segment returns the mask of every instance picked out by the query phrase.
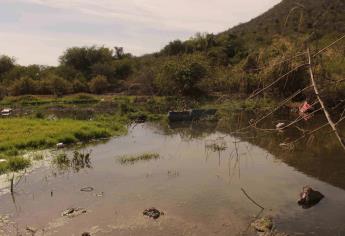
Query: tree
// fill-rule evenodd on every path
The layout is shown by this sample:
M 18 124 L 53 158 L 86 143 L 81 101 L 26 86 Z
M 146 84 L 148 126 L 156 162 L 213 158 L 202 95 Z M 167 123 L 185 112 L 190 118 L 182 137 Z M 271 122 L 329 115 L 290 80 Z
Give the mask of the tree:
M 10 94 L 15 96 L 27 94 L 35 94 L 35 93 L 37 90 L 37 86 L 36 82 L 32 79 L 28 77 L 22 77 L 14 82 L 10 88 Z
M 74 94 L 75 93 L 79 93 L 88 92 L 89 89 L 86 83 L 85 83 L 80 80 L 76 79 L 75 81 L 74 79 L 72 86 Z
M 14 68 L 15 64 L 14 65 L 15 61 L 14 58 L 9 57 L 4 55 L 3 55 L 1 56 L 0 57 L 0 76 L 5 73 L 9 71 L 13 68 Z
M 182 42 L 181 40 L 175 40 L 171 42 L 166 46 L 165 46 L 163 50 L 162 49 L 163 54 L 169 55 L 171 56 L 180 54 L 185 52 L 185 46 Z
M 41 94 L 52 94 L 56 96 L 62 96 L 62 95 L 70 93 L 72 90 L 70 83 L 61 77 L 57 75 L 53 74 L 47 74 L 44 79 L 40 81 L 39 86 L 39 90 Z
M 113 50 L 103 47 L 99 47 L 93 46 L 91 47 L 80 47 L 82 48 L 76 47 L 67 49 L 64 54 L 60 58 L 60 62 L 62 66 L 70 67 L 82 73 L 87 79 L 91 79 L 92 66 L 99 63 L 108 63 L 114 60 L 113 55 Z
M 101 75 L 98 75 L 92 79 L 89 83 L 89 87 L 91 92 L 93 93 L 100 94 L 106 92 L 109 87 L 109 84 L 106 77 Z
M 156 84 L 161 92 L 161 93 L 166 94 L 180 94 L 186 96 L 194 96 L 203 92 L 198 85 L 201 80 L 206 76 L 208 72 L 205 63 L 198 57 L 194 57 L 190 56 L 186 58 L 179 58 L 179 60 L 172 60 L 164 64 L 159 75 L 156 80 Z

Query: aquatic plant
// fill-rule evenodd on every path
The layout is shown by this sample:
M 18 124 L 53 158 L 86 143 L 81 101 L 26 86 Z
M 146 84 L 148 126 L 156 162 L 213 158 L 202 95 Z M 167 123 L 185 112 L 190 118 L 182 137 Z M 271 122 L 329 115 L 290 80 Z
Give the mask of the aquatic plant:
M 39 161 L 44 159 L 44 155 L 41 153 L 34 153 L 32 157 L 33 160 L 38 161 Z
M 3 174 L 7 172 L 17 172 L 23 170 L 27 168 L 31 165 L 31 161 L 28 159 L 23 157 L 18 156 L 9 158 L 5 161 L 0 163 L 0 174 Z
M 73 159 L 72 157 L 71 165 L 72 169 L 76 172 L 78 172 L 82 169 L 87 168 L 91 168 L 91 163 L 90 159 L 91 151 L 85 153 L 77 150 L 75 150 L 73 154 Z
M 52 162 L 53 166 L 54 166 L 59 170 L 61 171 L 66 170 L 69 168 L 70 164 L 70 160 L 67 155 L 66 153 L 60 153 L 53 157 Z
M 144 154 L 134 155 L 125 155 L 120 157 L 119 160 L 119 161 L 122 165 L 133 164 L 139 161 L 147 161 L 160 158 L 160 155 L 157 153 L 142 153 Z

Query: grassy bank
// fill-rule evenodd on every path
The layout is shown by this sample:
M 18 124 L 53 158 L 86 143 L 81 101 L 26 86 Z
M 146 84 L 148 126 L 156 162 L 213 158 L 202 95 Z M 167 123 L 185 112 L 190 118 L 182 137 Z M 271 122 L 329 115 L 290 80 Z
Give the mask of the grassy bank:
M 3 119 L 0 120 L 0 151 L 7 151 L 14 148 L 19 150 L 23 149 L 42 148 L 51 147 L 57 143 L 62 142 L 66 144 L 75 143 L 79 141 L 87 141 L 93 139 L 107 138 L 113 135 L 119 135 L 124 133 L 125 129 L 122 123 L 114 117 L 99 118 L 93 121 L 84 121 L 67 119 L 51 120 L 47 120 L 31 118 L 26 118 Z
M 86 142 L 99 139 L 122 135 L 126 133 L 126 121 L 124 118 L 115 116 L 100 116 L 92 120 L 75 120 L 69 119 L 47 120 L 27 117 L 23 117 L 0 119 L 0 159 L 6 160 L 0 164 L 0 174 L 9 171 L 17 171 L 25 168 L 29 166 L 31 162 L 27 159 L 21 157 L 25 151 L 42 149 L 54 147 L 57 143 L 72 144 L 79 142 Z

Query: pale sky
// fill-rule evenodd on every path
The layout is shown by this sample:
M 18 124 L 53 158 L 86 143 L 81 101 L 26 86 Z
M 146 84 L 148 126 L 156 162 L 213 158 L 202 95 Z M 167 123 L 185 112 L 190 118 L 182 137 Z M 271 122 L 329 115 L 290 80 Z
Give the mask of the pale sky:
M 126 52 L 130 52 L 136 55 L 140 55 L 157 51 L 169 42 L 175 39 L 186 40 L 198 32 L 218 33 L 238 24 L 243 23 L 259 15 L 282 0 L 0 0 L 0 53 L 15 57 L 18 63 L 24 65 L 33 64 L 58 65 L 58 58 L 66 48 L 76 46 L 90 46 L 94 45 L 111 47 L 118 46 L 124 47 Z

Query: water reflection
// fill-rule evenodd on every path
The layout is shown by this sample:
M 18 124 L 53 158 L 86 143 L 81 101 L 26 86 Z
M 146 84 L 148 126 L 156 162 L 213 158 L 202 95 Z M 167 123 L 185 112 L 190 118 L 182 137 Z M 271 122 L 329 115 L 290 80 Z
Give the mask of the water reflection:
M 73 154 L 64 152 L 58 153 L 53 157 L 52 164 L 53 170 L 57 170 L 58 173 L 54 173 L 55 175 L 58 174 L 63 174 L 72 171 L 76 173 L 83 169 L 91 169 L 92 167 L 91 158 L 90 156 L 92 151 L 91 150 L 87 151 L 83 150 L 82 151 L 76 150 L 72 153 Z
M 246 142 L 262 148 L 277 158 L 285 163 L 306 174 L 314 177 L 338 187 L 345 189 L 345 181 L 342 180 L 345 175 L 345 157 L 344 152 L 339 145 L 338 141 L 328 127 L 313 135 L 307 136 L 303 139 L 300 137 L 308 130 L 312 130 L 324 123 L 325 121 L 323 117 L 315 116 L 312 120 L 304 121 L 298 126 L 290 128 L 281 132 L 273 132 L 272 130 L 276 123 L 293 119 L 288 114 L 278 115 L 260 124 L 261 129 L 248 129 L 241 132 L 234 133 L 238 128 L 247 126 L 253 115 L 248 113 L 239 113 L 239 114 L 227 117 L 216 122 L 209 122 L 175 123 L 169 125 L 169 129 L 165 128 L 166 134 L 178 134 L 184 139 L 199 139 L 216 132 L 221 132 L 225 134 L 229 134 L 238 140 L 234 142 L 232 150 L 229 156 L 229 170 L 238 168 L 240 160 L 240 156 L 238 152 L 238 146 L 241 142 Z M 295 140 L 300 138 L 301 140 L 294 146 L 293 150 L 284 148 L 281 144 Z M 212 140 L 207 142 L 208 150 L 217 148 L 217 144 L 212 143 Z M 220 165 L 221 153 L 225 150 L 212 150 L 218 152 L 219 163 Z M 206 159 L 208 156 L 208 152 L 206 152 Z M 338 128 L 343 131 L 343 127 Z M 240 177 L 240 169 L 238 173 Z M 247 144 L 246 148 L 249 148 Z

